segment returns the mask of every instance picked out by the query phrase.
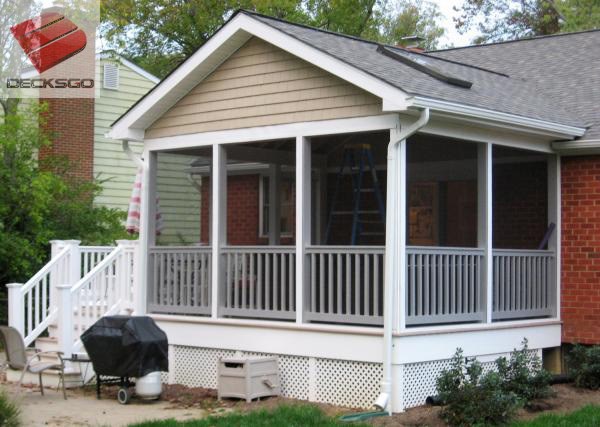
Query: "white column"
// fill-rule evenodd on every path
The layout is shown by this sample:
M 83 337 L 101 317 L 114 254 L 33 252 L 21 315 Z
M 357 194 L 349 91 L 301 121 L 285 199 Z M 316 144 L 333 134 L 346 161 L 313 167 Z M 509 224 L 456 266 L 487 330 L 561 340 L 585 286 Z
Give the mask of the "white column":
M 282 190 L 281 185 L 281 166 L 278 164 L 269 164 L 269 237 L 269 245 L 279 245 L 281 237 L 281 194 Z
M 157 160 L 157 153 L 145 149 L 143 157 L 145 160 L 145 166 L 142 178 L 141 196 L 140 229 L 139 237 L 140 245 L 140 253 L 138 267 L 136 270 L 140 286 L 136 290 L 134 297 L 135 315 L 144 315 L 147 311 L 147 284 L 151 277 L 152 267 L 149 261 L 149 252 L 151 247 L 155 245 L 156 233 L 156 182 Z
M 493 271 L 493 239 L 492 232 L 493 228 L 492 215 L 492 207 L 493 199 L 492 190 L 493 160 L 492 156 L 493 152 L 491 143 L 483 143 L 478 145 L 478 155 L 477 159 L 478 163 L 477 171 L 478 195 L 477 199 L 478 209 L 478 247 L 484 250 L 484 256 L 482 272 L 482 286 L 484 290 L 482 293 L 481 303 L 485 312 L 485 323 L 492 323 Z
M 80 246 L 80 240 L 67 240 L 63 242 L 69 247 L 69 255 L 68 271 L 65 283 L 70 284 L 71 286 L 77 283 L 81 277 L 81 258 L 79 244 Z
M 211 230 L 212 236 L 212 277 L 211 314 L 212 318 L 218 318 L 218 308 L 221 285 L 224 281 L 225 273 L 223 263 L 220 256 L 221 248 L 227 244 L 227 156 L 226 149 L 223 145 L 213 144 L 212 172 L 211 180 L 212 188 L 212 213 L 211 222 L 212 226 Z
M 548 225 L 555 223 L 555 229 L 548 242 L 548 249 L 554 251 L 555 257 L 553 289 L 554 293 L 552 296 L 556 299 L 554 316 L 560 319 L 560 313 L 561 265 L 561 159 L 559 155 L 549 155 L 547 163 L 548 185 L 548 206 L 547 210 L 548 214 Z
M 118 286 L 116 299 L 121 301 L 127 307 L 135 310 L 135 300 L 134 296 L 140 293 L 139 287 L 141 283 L 137 274 L 132 274 L 131 270 L 133 265 L 134 272 L 139 262 L 140 253 L 139 240 L 116 240 L 118 246 L 123 248 L 123 255 L 120 262 L 116 264 L 120 270 L 117 272 Z M 149 276 L 149 280 L 153 281 L 155 277 Z
M 68 276 L 68 272 L 65 267 L 68 264 L 60 262 L 57 266 L 54 272 L 50 275 L 49 292 L 49 303 L 51 308 L 58 307 L 58 298 L 56 288 L 59 284 L 66 283 Z M 60 252 L 64 249 L 66 245 L 65 241 L 61 240 L 50 240 L 51 248 L 51 258 L 53 259 L 57 257 Z
M 58 340 L 60 351 L 62 351 L 65 358 L 70 358 L 73 348 L 74 341 L 73 338 L 73 311 L 72 302 L 71 285 L 67 284 L 60 284 L 57 288 L 59 299 L 58 326 Z
M 309 139 L 299 135 L 296 139 L 296 257 L 296 323 L 303 323 L 305 295 L 304 292 L 309 275 L 309 265 L 306 259 L 305 250 L 311 243 L 311 145 Z
M 21 292 L 21 287 L 24 285 L 20 283 L 11 283 L 6 285 L 8 292 L 8 325 L 17 329 L 23 337 L 25 330 L 24 307 L 24 298 Z

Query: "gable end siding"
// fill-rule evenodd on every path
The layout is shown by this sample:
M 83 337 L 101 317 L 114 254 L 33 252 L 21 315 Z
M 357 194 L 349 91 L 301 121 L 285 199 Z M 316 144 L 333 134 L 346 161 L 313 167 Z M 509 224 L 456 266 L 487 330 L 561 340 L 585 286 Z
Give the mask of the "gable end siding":
M 380 99 L 258 38 L 252 38 L 152 125 L 146 132 L 146 138 L 155 138 L 202 132 L 291 123 L 297 122 L 346 118 L 381 114 L 382 107 Z

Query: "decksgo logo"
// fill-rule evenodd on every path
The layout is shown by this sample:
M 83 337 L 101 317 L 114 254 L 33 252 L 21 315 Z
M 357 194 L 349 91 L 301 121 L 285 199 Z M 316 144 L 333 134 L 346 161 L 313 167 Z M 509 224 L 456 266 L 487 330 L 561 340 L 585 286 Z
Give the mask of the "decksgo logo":
M 11 97 L 76 98 L 95 97 L 95 36 L 98 20 L 98 2 L 85 0 L 68 2 L 62 2 L 60 6 L 49 5 L 42 3 L 34 6 L 30 1 L 22 0 L 22 7 L 15 10 L 1 10 L 9 7 L 5 1 L 1 3 L 0 14 L 7 14 L 14 17 L 15 23 L 2 30 L 10 33 L 13 47 L 8 69 L 0 70 L 4 75 L 4 91 Z

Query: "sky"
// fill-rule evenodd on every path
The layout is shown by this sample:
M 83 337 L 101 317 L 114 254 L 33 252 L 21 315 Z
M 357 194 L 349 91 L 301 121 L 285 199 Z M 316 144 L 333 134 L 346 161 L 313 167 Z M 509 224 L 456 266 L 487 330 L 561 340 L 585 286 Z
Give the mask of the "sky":
M 473 38 L 477 35 L 477 31 L 471 30 L 467 33 L 463 35 L 458 33 L 454 26 L 453 17 L 458 14 L 453 10 L 453 6 L 461 7 L 463 0 L 429 0 L 438 5 L 440 11 L 443 17 L 441 24 L 446 29 L 446 33 L 440 41 L 439 47 L 441 48 L 452 45 L 456 47 L 461 46 L 470 45 Z

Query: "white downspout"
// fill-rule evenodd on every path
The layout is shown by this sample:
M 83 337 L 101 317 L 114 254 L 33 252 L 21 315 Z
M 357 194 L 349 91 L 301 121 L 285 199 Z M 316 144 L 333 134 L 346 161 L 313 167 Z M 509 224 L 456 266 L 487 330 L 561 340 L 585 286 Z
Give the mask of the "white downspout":
M 132 151 L 129 145 L 129 141 L 127 140 L 122 140 L 122 148 L 123 150 L 130 160 L 140 168 L 144 168 L 144 163 L 143 159 Z
M 392 410 L 391 399 L 393 378 L 392 373 L 394 304 L 393 284 L 397 282 L 396 274 L 398 264 L 403 270 L 405 265 L 404 259 L 397 263 L 396 256 L 398 241 L 398 228 L 395 219 L 396 215 L 406 215 L 406 212 L 398 212 L 396 186 L 398 182 L 398 160 L 397 153 L 399 143 L 414 134 L 428 123 L 430 116 L 429 108 L 424 108 L 421 112 L 419 119 L 404 130 L 401 130 L 396 140 L 390 142 L 388 146 L 387 164 L 388 172 L 386 195 L 387 202 L 386 215 L 386 240 L 384 286 L 384 323 L 383 346 L 383 376 L 381 384 L 381 392 L 374 404 L 377 409 L 386 410 L 391 416 Z M 405 307 L 399 307 L 401 311 Z

